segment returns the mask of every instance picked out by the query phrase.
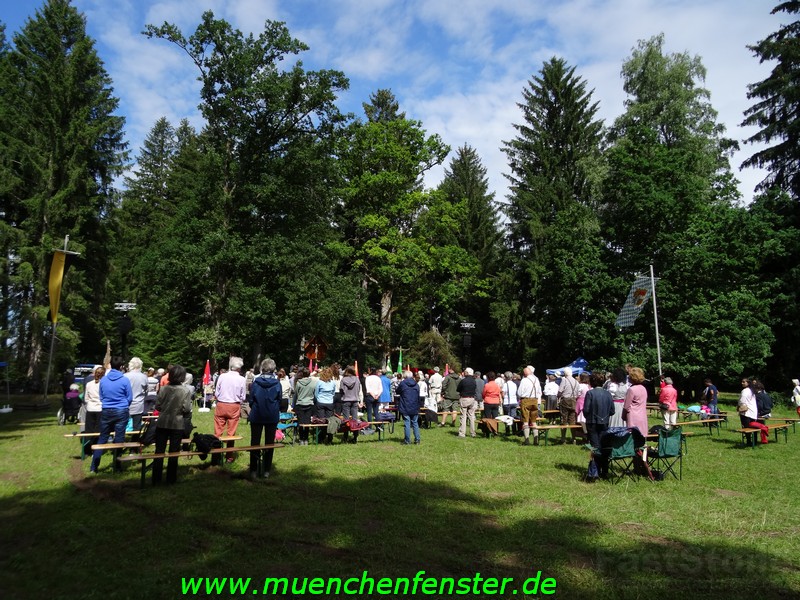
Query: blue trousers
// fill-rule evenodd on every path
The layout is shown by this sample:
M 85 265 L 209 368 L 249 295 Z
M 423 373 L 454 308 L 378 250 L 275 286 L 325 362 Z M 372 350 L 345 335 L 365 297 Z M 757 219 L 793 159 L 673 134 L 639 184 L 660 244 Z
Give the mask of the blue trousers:
M 418 413 L 411 415 L 403 415 L 404 425 L 404 443 L 410 443 L 410 435 L 412 427 L 413 427 L 414 438 L 416 442 L 420 442 L 419 417 Z
M 126 407 L 125 409 L 103 409 L 101 413 L 100 422 L 100 433 L 97 444 L 104 444 L 108 442 L 112 429 L 114 432 L 115 437 L 114 439 L 117 444 L 125 441 L 125 432 L 129 416 L 129 411 Z M 93 453 L 90 471 L 96 472 L 99 466 L 103 450 L 96 450 Z

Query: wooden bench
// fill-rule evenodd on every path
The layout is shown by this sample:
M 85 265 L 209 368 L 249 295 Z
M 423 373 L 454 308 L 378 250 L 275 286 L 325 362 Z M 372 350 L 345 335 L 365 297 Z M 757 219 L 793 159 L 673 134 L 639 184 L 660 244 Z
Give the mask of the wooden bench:
M 762 420 L 766 421 L 774 421 L 779 424 L 791 425 L 793 433 L 796 433 L 796 424 L 800 419 L 796 418 L 788 418 L 770 417 Z
M 383 441 L 383 432 L 384 434 L 383 426 L 388 425 L 390 426 L 390 433 L 394 433 L 394 421 L 368 421 L 368 425 L 374 425 L 377 432 L 379 441 Z M 313 441 L 314 445 L 318 445 L 319 441 L 319 437 L 321 428 L 327 429 L 328 425 L 327 423 L 311 423 L 307 424 L 298 424 L 298 428 L 316 429 Z M 351 433 L 349 432 L 341 432 L 344 433 Z M 361 431 L 358 432 L 360 435 Z
M 460 411 L 437 411 L 437 415 L 443 417 L 442 421 L 438 426 L 444 426 L 447 419 L 447 415 L 451 415 L 453 417 L 452 422 L 452 426 L 455 426 L 456 420 L 456 416 L 460 415 Z
M 141 452 L 142 444 L 138 442 L 110 442 L 112 443 L 94 444 L 91 447 L 92 452 L 97 450 L 102 451 L 111 450 L 113 453 L 112 470 L 116 472 L 118 471 L 118 461 L 120 458 L 119 451 L 126 449 L 134 449 Z
M 757 433 L 760 439 L 761 430 L 757 428 L 747 427 L 743 428 L 733 430 L 733 431 L 741 434 L 743 446 L 750 446 L 755 449 Z M 784 424 L 780 425 L 767 425 L 768 430 L 768 434 L 773 431 L 775 432 L 775 441 L 777 444 L 778 438 L 778 433 L 782 432 L 784 435 L 785 442 L 788 443 L 788 432 L 789 424 Z M 747 441 L 749 437 L 750 442 Z
M 141 464 L 141 487 L 144 488 L 146 479 L 146 465 L 148 460 L 176 458 L 191 458 L 196 456 L 222 454 L 230 452 L 230 448 L 215 448 L 205 453 L 194 451 L 185 451 L 170 453 L 169 452 L 163 453 L 134 454 L 123 456 L 118 459 L 121 462 L 130 462 L 139 461 Z M 240 447 L 235 450 L 239 452 L 275 449 L 283 448 L 285 444 L 278 443 L 274 444 L 270 444 Z M 262 474 L 263 467 L 259 459 L 259 474 Z
M 384 437 L 384 426 L 388 426 L 388 433 L 393 434 L 396 421 L 386 420 L 388 421 L 371 421 L 366 423 L 374 426 L 377 432 L 379 441 L 383 441 Z
M 720 424 L 724 421 L 720 418 L 711 418 L 707 419 L 680 422 L 676 423 L 676 426 L 686 426 L 701 425 L 703 426 L 708 425 L 709 429 L 709 433 L 712 433 L 713 429 L 716 428 L 718 435 L 721 435 Z
M 97 438 L 101 435 L 98 433 L 73 432 L 68 434 L 63 434 L 65 438 L 72 439 L 79 439 L 81 443 L 81 460 L 86 459 L 86 445 L 85 440 L 92 438 Z M 141 431 L 126 431 L 126 437 L 131 436 L 131 437 L 141 435 Z M 109 433 L 113 439 L 114 433 L 113 431 Z
M 530 430 L 535 431 L 543 432 L 544 441 L 544 445 L 547 446 L 548 440 L 549 432 L 553 430 L 559 430 L 564 431 L 572 429 L 579 429 L 583 435 L 583 429 L 582 425 L 576 425 L 546 425 L 537 427 Z M 584 437 L 582 434 L 580 437 Z M 573 434 L 574 437 L 574 431 Z

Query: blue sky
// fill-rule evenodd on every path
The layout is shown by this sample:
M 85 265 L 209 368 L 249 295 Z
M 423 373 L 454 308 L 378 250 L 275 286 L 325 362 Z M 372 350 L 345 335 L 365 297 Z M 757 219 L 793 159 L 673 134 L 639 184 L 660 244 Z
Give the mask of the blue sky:
M 428 133 L 437 133 L 454 149 L 467 143 L 477 150 L 487 170 L 491 189 L 502 202 L 507 194 L 507 164 L 499 147 L 514 136 L 513 124 L 523 120 L 517 104 L 528 81 L 552 55 L 564 57 L 589 84 L 607 124 L 624 111 L 625 98 L 619 72 L 637 41 L 664 32 L 667 51 L 700 55 L 707 70 L 706 86 L 729 136 L 741 141 L 755 131 L 741 128 L 742 112 L 752 103 L 746 99 L 747 84 L 763 79 L 770 71 L 745 48 L 776 30 L 787 17 L 769 15 L 777 1 L 755 0 L 122 0 L 73 0 L 73 5 L 86 15 L 88 34 L 94 38 L 121 102 L 120 113 L 126 117 L 126 135 L 134 156 L 148 131 L 159 117 L 165 116 L 175 124 L 184 116 L 197 126 L 203 126 L 197 110 L 199 86 L 194 68 L 186 56 L 166 43 L 141 36 L 145 24 L 175 23 L 189 37 L 204 11 L 210 10 L 244 32 L 260 32 L 266 19 L 285 21 L 292 35 L 311 47 L 300 58 L 308 69 L 329 68 L 342 70 L 350 79 L 351 89 L 339 99 L 340 109 L 362 115 L 361 105 L 376 89 L 391 88 L 408 117 L 420 120 Z M 10 37 L 43 4 L 43 0 L 4 0 L 0 15 Z M 744 145 L 731 161 L 745 202 L 751 201 L 754 185 L 764 177 L 755 169 L 739 170 L 740 163 L 758 147 Z M 432 187 L 442 179 L 442 167 L 428 173 L 425 184 Z

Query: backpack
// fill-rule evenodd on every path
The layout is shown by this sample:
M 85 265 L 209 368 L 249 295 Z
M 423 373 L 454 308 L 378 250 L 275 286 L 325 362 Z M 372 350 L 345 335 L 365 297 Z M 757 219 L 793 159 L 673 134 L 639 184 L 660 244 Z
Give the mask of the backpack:
M 148 419 L 145 423 L 138 441 L 145 447 L 149 446 L 154 444 L 155 442 L 157 423 L 157 419 Z
M 195 433 L 192 439 L 192 443 L 194 444 L 196 451 L 200 452 L 199 458 L 204 461 L 212 449 L 218 448 L 222 448 L 223 446 L 222 442 L 215 436 L 211 434 L 207 434 Z
M 773 406 L 773 402 L 771 398 L 766 391 L 760 391 L 755 398 L 757 399 L 758 415 L 760 417 L 765 416 L 770 414 L 772 410 Z

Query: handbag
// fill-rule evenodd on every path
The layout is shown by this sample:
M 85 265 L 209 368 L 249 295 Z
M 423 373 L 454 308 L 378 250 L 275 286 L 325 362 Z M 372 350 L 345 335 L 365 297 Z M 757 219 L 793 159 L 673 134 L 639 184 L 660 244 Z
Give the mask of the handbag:
M 659 402 L 659 407 L 661 410 L 668 411 L 670 410 L 669 404 L 661 402 Z

